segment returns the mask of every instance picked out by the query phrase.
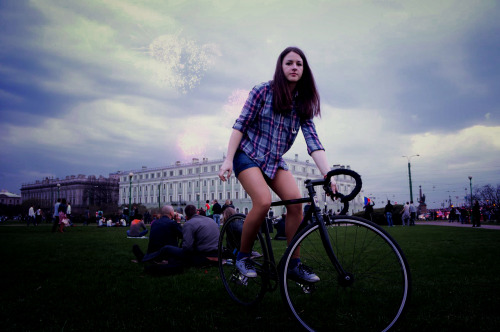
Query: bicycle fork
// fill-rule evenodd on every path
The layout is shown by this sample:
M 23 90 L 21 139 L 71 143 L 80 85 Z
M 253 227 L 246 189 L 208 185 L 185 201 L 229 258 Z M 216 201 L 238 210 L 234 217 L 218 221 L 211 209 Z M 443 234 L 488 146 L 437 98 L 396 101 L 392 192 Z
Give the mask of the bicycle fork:
M 354 282 L 354 275 L 343 268 L 334 252 L 327 230 L 326 226 L 324 222 L 318 221 L 319 227 L 322 243 L 330 260 L 334 266 L 338 273 L 338 282 L 342 287 L 346 287 L 351 286 Z M 318 216 L 316 217 L 322 218 L 322 216 Z
M 339 284 L 343 287 L 347 287 L 352 285 L 354 281 L 354 275 L 343 268 L 335 254 L 329 237 L 324 218 L 320 213 L 321 211 L 317 204 L 317 197 L 316 192 L 313 185 L 310 184 L 306 185 L 309 192 L 309 196 L 313 197 L 310 209 L 314 209 L 310 216 L 314 215 L 316 219 L 315 223 L 317 223 L 319 228 L 322 243 L 331 262 L 335 268 L 338 274 L 338 280 Z

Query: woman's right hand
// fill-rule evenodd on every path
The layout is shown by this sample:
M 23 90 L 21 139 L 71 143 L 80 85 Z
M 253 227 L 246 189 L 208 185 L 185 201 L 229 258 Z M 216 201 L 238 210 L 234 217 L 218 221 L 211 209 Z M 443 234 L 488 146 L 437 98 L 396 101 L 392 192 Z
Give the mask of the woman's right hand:
M 230 160 L 227 158 L 226 158 L 223 163 L 218 174 L 220 179 L 223 181 L 227 181 L 230 177 L 232 172 L 232 160 Z M 227 171 L 227 175 L 226 177 L 226 173 Z

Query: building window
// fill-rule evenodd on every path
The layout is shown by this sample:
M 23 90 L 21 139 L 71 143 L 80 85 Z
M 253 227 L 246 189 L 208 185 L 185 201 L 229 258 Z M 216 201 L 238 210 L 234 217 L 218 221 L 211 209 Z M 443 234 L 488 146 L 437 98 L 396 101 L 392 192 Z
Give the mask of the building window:
M 151 175 L 151 179 L 155 178 L 155 174 L 153 172 Z
M 215 166 L 211 166 L 211 172 L 215 172 L 216 171 L 216 167 Z
M 203 167 L 203 172 L 206 173 L 208 172 L 208 167 L 204 166 L 206 167 Z
M 182 169 L 178 170 L 179 177 L 180 176 L 184 175 L 183 174 L 183 170 Z
M 179 201 L 180 203 L 182 200 L 182 195 L 180 194 L 178 195 Z
M 170 171 L 170 175 L 171 177 L 174 176 L 174 171 Z
M 239 199 L 239 192 L 236 192 L 235 195 L 235 199 Z
M 193 174 L 192 170 L 193 172 L 193 169 L 191 168 L 189 169 L 188 170 L 188 174 Z
M 222 201 L 222 192 L 219 192 L 219 200 Z
M 231 193 L 229 190 L 227 193 L 227 199 L 231 199 Z

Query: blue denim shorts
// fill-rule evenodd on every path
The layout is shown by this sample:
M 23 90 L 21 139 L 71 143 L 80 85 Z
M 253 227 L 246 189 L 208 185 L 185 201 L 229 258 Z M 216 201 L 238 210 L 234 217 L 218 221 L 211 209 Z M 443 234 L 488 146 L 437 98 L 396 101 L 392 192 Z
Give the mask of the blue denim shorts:
M 238 177 L 241 172 L 249 168 L 256 167 L 260 169 L 257 163 L 250 158 L 249 158 L 247 154 L 240 150 L 237 150 L 233 159 L 233 170 L 236 177 Z
M 243 171 L 249 168 L 256 167 L 260 170 L 266 182 L 266 183 L 270 184 L 271 180 L 267 175 L 263 173 L 258 164 L 250 158 L 247 154 L 240 150 L 237 150 L 233 159 L 233 171 L 236 177 L 238 178 L 239 174 Z

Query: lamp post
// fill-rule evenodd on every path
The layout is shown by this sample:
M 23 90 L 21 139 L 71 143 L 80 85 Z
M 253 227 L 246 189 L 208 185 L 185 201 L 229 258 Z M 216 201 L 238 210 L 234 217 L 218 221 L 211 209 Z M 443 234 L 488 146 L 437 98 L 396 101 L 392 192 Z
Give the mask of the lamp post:
M 58 191 L 57 197 L 59 200 L 60 196 L 60 188 L 61 186 L 59 182 L 57 185 Z
M 199 182 L 198 180 L 199 188 L 199 193 L 197 199 L 198 197 L 198 210 L 200 207 L 200 202 L 202 190 L 201 183 L 201 175 L 199 175 Z
M 128 217 L 130 223 L 131 219 L 130 221 L 131 210 L 131 192 L 132 186 L 131 188 L 132 182 L 133 174 L 131 171 L 129 174 L 129 206 Z
M 418 157 L 421 155 L 417 154 L 416 155 L 408 156 L 403 156 L 401 157 L 406 157 L 408 161 L 408 165 L 409 183 L 410 197 L 410 201 L 413 201 L 412 187 L 411 172 L 411 164 L 410 162 L 411 158 L 416 156 Z
M 473 202 L 472 199 L 472 176 L 468 176 L 470 183 L 470 217 L 471 223 L 473 218 L 472 213 Z
M 161 202 L 160 198 L 161 192 L 160 193 L 162 181 L 160 178 L 160 181 L 158 185 L 158 202 L 159 210 L 160 210 L 159 212 L 161 213 Z

